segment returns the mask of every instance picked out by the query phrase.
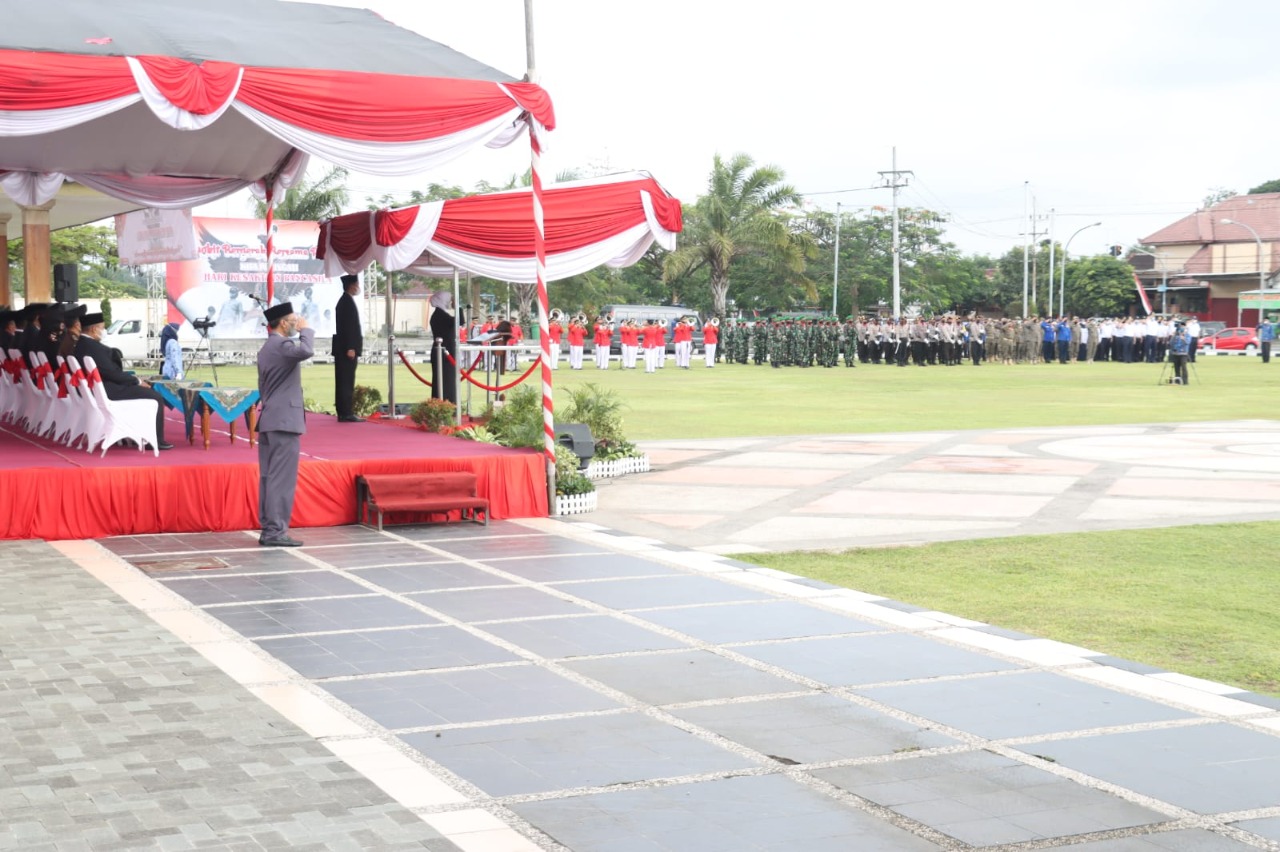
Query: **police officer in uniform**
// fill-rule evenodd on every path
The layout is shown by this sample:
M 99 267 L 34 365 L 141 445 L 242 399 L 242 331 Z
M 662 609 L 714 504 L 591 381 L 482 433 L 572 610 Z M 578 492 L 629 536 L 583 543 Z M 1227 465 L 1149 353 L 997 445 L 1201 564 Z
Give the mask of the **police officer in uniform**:
M 259 541 L 261 546 L 298 547 L 303 543 L 287 535 L 296 491 L 301 436 L 306 430 L 300 366 L 313 352 L 314 329 L 308 327 L 304 318 L 294 313 L 291 303 L 285 302 L 264 311 L 270 333 L 257 358 L 261 411 L 258 422 L 259 438 L 259 513 L 262 532 Z

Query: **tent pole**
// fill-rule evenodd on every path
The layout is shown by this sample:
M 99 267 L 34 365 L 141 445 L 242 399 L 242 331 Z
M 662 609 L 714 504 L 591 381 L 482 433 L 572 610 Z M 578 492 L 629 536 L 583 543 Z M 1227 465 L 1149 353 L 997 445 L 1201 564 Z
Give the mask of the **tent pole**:
M 541 147 L 537 132 L 537 123 L 531 115 L 527 121 L 531 150 L 532 199 L 535 228 L 535 245 L 539 332 L 541 347 L 541 369 L 543 390 L 544 442 L 549 515 L 556 515 L 555 451 L 556 443 L 554 424 L 552 372 L 550 368 L 550 340 L 548 326 L 549 303 L 546 279 L 546 250 L 541 177 Z M 525 0 L 526 47 L 529 82 L 538 82 L 534 54 L 533 0 Z
M 455 391 L 458 398 L 455 402 L 455 425 L 461 426 L 462 422 L 461 403 L 461 394 L 457 391 L 462 387 L 461 368 L 462 351 L 456 342 L 461 339 L 460 334 L 465 317 L 460 303 L 460 274 L 458 269 L 455 265 L 453 272 L 454 296 L 453 302 L 455 311 L 455 347 L 458 356 L 454 359 L 455 385 Z
M 394 273 L 390 270 L 385 270 L 385 291 L 384 295 L 387 330 L 388 384 L 388 415 L 394 418 L 396 414 L 394 372 L 394 343 L 395 339 L 393 323 L 394 319 L 391 298 Z

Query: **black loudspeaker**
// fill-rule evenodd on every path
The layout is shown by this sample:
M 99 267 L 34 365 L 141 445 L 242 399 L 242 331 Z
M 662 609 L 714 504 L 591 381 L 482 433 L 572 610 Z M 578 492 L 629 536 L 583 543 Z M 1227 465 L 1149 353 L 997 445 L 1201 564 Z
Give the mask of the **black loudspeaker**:
M 556 443 L 571 450 L 578 456 L 580 469 L 586 469 L 594 455 L 594 439 L 588 426 L 584 424 L 556 424 L 555 429 Z
M 73 303 L 78 301 L 78 266 L 74 264 L 56 264 L 53 268 L 53 291 L 55 301 L 61 303 Z

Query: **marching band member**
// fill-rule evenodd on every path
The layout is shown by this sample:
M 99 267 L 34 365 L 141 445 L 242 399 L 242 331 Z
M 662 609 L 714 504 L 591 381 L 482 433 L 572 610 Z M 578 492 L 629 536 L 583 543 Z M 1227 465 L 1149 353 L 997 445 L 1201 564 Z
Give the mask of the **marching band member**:
M 552 309 L 548 319 L 548 335 L 550 343 L 549 352 L 549 368 L 554 371 L 558 369 L 561 343 L 563 335 L 563 328 L 561 324 L 563 313 L 558 309 Z
M 673 330 L 674 353 L 677 367 L 683 369 L 689 369 L 692 349 L 692 318 L 686 316 L 677 322 Z
M 645 362 L 645 373 L 655 373 L 659 362 L 662 357 L 665 344 L 665 334 L 657 319 L 650 318 L 642 332 Z
M 583 362 L 584 343 L 587 331 L 585 316 L 579 314 L 572 319 L 567 331 L 567 335 L 569 343 L 569 361 L 572 370 L 581 370 Z
M 623 369 L 635 369 L 636 365 L 638 349 L 639 330 L 634 319 L 626 319 L 621 325 L 619 331 L 621 342 L 621 360 Z
M 594 327 L 594 358 L 597 369 L 607 370 L 609 364 L 612 335 L 612 326 L 604 315 L 600 315 L 597 320 Z
M 710 368 L 715 366 L 720 321 L 718 317 L 713 317 L 708 324 L 704 326 L 704 339 L 705 361 L 706 367 Z

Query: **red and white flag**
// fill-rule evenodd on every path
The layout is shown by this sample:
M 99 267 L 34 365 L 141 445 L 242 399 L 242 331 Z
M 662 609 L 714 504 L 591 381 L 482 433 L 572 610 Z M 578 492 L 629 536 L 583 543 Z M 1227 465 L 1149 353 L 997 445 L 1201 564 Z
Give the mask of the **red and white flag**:
M 1137 273 L 1135 271 L 1134 276 L 1135 286 L 1146 315 L 1152 314 L 1153 310 L 1151 302 L 1147 294 Z

